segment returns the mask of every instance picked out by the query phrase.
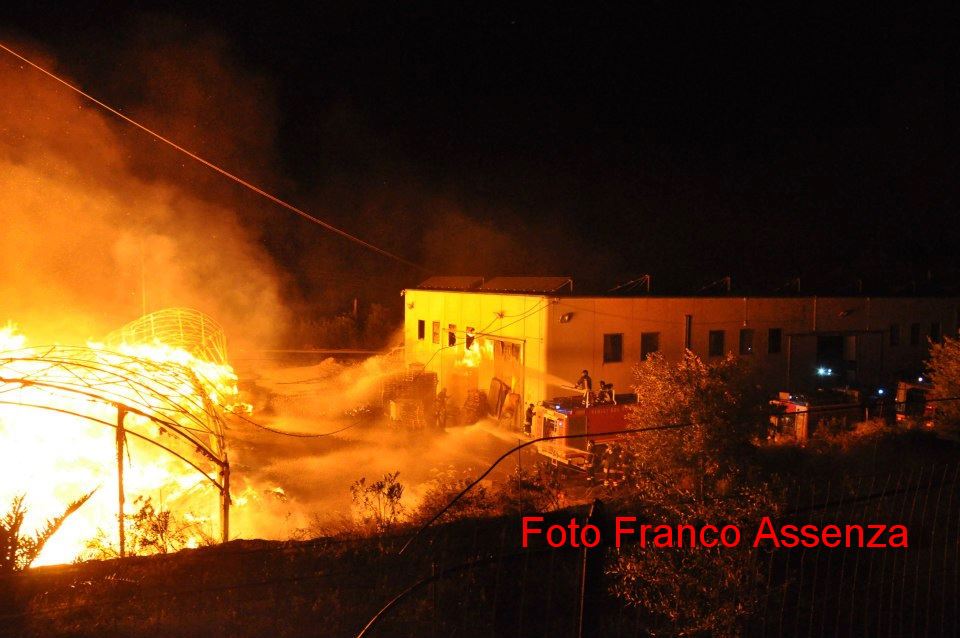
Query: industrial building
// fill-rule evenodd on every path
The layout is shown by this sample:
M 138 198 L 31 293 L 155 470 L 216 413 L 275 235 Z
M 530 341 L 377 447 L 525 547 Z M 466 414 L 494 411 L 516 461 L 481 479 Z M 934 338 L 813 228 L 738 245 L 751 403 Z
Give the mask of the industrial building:
M 584 369 L 588 369 L 596 387 L 601 379 L 613 383 L 617 392 L 631 392 L 633 365 L 656 351 L 670 361 L 677 361 L 687 348 L 707 361 L 732 353 L 755 362 L 769 391 L 803 391 L 824 386 L 849 385 L 872 389 L 920 374 L 931 342 L 957 332 L 960 299 L 944 297 L 830 297 L 804 296 L 776 297 L 613 295 L 582 296 L 575 294 L 570 278 L 542 277 L 501 277 L 486 281 L 478 277 L 434 277 L 404 292 L 405 314 L 404 338 L 406 364 L 438 374 L 439 388 L 445 388 L 455 405 L 477 389 L 501 406 L 512 393 L 514 403 L 536 403 L 552 397 L 574 394 L 572 387 Z

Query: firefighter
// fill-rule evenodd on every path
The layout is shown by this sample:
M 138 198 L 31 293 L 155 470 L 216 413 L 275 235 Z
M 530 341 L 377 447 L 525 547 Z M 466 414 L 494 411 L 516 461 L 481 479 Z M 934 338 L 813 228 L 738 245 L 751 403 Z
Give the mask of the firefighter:
M 445 388 L 441 389 L 436 398 L 435 405 L 436 428 L 440 430 L 445 430 L 447 415 L 447 407 L 446 405 L 448 396 Z
M 596 397 L 596 403 L 599 405 L 605 404 L 607 401 L 607 397 L 605 391 L 606 385 L 607 385 L 605 381 L 601 379 L 599 383 L 599 390 Z
M 524 429 L 524 434 L 529 436 L 532 431 L 532 424 L 534 416 L 534 411 L 535 405 L 531 402 L 525 412 Z
M 603 460 L 603 466 L 604 478 L 603 485 L 606 487 L 618 487 L 622 478 L 622 450 L 619 444 L 607 445 Z
M 615 460 L 615 453 L 612 445 L 607 445 L 602 456 L 601 464 L 603 475 L 603 487 L 609 487 L 614 470 Z
M 615 395 L 614 386 L 613 382 L 604 384 L 602 390 L 605 398 L 605 402 L 615 405 L 617 404 Z
M 587 441 L 587 449 L 589 465 L 587 469 L 587 482 L 591 485 L 595 484 L 602 469 L 602 461 L 604 448 L 603 444 L 597 445 L 593 439 Z
M 578 389 L 583 391 L 583 401 L 585 407 L 590 407 L 590 401 L 592 390 L 592 380 L 589 375 L 588 370 L 584 369 L 575 387 Z
M 615 394 L 613 388 L 613 383 L 608 383 L 603 380 L 601 380 L 599 385 L 600 389 L 597 396 L 597 404 L 611 404 L 616 405 Z

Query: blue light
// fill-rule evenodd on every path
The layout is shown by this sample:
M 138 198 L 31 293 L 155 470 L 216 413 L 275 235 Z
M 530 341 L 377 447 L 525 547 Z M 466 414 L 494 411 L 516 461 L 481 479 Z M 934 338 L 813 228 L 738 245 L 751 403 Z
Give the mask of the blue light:
M 886 391 L 882 388 L 880 388 L 879 387 L 878 392 L 879 395 L 883 395 L 885 392 Z
M 825 376 L 829 374 L 829 372 L 827 368 L 825 368 L 821 367 L 817 369 L 817 374 L 820 376 Z
M 921 375 L 919 378 L 918 376 L 918 382 L 921 383 L 925 380 L 924 379 Z

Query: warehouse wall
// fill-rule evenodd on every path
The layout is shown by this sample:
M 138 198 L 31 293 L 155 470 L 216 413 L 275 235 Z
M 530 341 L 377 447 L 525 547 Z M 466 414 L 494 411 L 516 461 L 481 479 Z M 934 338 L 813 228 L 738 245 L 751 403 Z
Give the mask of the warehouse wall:
M 524 402 L 536 402 L 550 397 L 569 395 L 582 369 L 589 370 L 596 386 L 601 379 L 614 383 L 618 392 L 629 392 L 633 383 L 632 368 L 640 360 L 642 334 L 657 333 L 659 350 L 670 362 L 679 360 L 687 344 L 687 320 L 690 316 L 690 350 L 706 360 L 715 360 L 710 351 L 710 333 L 723 331 L 723 353 L 731 352 L 756 363 L 769 390 L 804 390 L 824 381 L 817 377 L 817 340 L 825 335 L 836 335 L 844 343 L 844 355 L 857 359 L 856 371 L 837 370 L 837 382 L 850 373 L 862 384 L 885 384 L 922 370 L 930 334 L 956 335 L 959 300 L 954 298 L 799 297 L 795 298 L 691 297 L 551 297 L 535 295 L 408 290 L 404 299 L 406 306 L 405 337 L 407 363 L 421 363 L 439 374 L 441 388 L 449 382 L 463 356 L 463 333 L 468 326 L 493 337 L 522 343 L 525 369 L 522 392 Z M 622 360 L 604 361 L 604 334 L 622 334 Z M 740 353 L 740 339 L 742 330 L 752 331 L 752 349 Z M 456 325 L 458 340 L 456 347 L 446 348 L 449 324 Z M 440 344 L 432 342 L 432 322 L 440 323 Z M 780 331 L 780 348 L 771 347 L 771 331 Z M 418 320 L 426 322 L 424 339 L 418 339 Z M 892 326 L 899 326 L 899 338 L 891 338 Z M 486 389 L 487 378 L 481 378 L 479 389 Z

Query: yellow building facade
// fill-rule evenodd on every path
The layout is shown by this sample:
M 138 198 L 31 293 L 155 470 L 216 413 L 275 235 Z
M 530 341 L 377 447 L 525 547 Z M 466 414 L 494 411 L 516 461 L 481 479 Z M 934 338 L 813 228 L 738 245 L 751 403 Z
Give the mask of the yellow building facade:
M 670 361 L 678 360 L 688 348 L 706 361 L 731 353 L 755 362 L 770 390 L 806 390 L 823 384 L 877 387 L 922 372 L 930 341 L 957 333 L 958 298 L 788 297 L 603 297 L 472 290 L 409 289 L 404 292 L 405 310 L 404 338 L 406 363 L 438 374 L 439 388 L 446 388 L 453 401 L 460 401 L 471 388 L 484 391 L 501 382 L 525 404 L 576 393 L 571 389 L 583 369 L 588 369 L 596 388 L 601 380 L 613 383 L 617 392 L 631 392 L 633 366 L 649 353 L 658 352 Z

